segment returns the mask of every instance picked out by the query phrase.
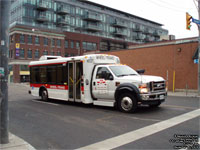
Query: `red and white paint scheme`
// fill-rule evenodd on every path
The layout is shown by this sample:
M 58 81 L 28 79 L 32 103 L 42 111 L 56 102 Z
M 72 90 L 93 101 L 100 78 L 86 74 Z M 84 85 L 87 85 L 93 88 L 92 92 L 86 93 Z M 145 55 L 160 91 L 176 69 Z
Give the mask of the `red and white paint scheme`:
M 147 104 L 151 106 L 159 106 L 165 99 L 167 95 L 166 88 L 165 80 L 161 77 L 140 75 L 134 70 L 126 65 L 120 64 L 120 60 L 117 56 L 101 54 L 92 54 L 83 56 L 71 57 L 49 56 L 42 56 L 39 61 L 33 61 L 29 63 L 30 71 L 30 89 L 29 93 L 35 96 L 41 96 L 42 100 L 54 99 L 58 99 L 68 101 L 79 102 L 87 104 L 91 104 L 105 106 L 117 106 L 121 111 L 128 112 L 134 112 L 139 104 Z

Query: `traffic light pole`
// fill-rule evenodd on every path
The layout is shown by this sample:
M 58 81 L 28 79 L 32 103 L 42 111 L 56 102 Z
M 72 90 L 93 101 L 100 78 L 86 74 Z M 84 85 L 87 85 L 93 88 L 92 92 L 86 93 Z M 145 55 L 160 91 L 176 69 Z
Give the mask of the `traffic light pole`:
M 6 144 L 9 142 L 8 127 L 8 58 L 9 40 L 9 34 L 8 30 L 9 26 L 9 17 L 8 17 L 10 13 L 10 0 L 0 0 L 0 144 Z

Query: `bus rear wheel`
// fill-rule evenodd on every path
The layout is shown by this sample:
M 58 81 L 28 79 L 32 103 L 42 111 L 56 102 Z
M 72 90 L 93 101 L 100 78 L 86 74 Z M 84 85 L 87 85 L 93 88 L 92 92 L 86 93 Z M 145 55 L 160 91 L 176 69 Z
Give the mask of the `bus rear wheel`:
M 44 101 L 48 101 L 48 95 L 47 90 L 42 90 L 41 95 L 41 100 Z

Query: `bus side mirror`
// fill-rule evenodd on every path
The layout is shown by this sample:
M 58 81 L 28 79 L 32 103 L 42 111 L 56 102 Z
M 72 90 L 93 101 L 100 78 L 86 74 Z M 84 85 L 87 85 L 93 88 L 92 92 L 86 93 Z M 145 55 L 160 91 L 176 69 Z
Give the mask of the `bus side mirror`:
M 135 71 L 139 74 L 144 74 L 145 73 L 145 69 L 139 69 Z
M 109 75 L 109 80 L 114 80 L 114 79 L 112 74 Z

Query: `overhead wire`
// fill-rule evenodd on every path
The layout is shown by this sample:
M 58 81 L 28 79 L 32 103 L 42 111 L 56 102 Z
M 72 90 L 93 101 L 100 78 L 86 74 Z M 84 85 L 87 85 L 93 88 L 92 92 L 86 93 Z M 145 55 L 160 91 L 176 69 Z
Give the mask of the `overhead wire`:
M 166 6 L 165 4 L 164 5 L 162 5 L 163 4 L 163 1 L 162 4 L 161 3 L 158 3 L 158 1 L 155 2 L 155 1 L 152 0 L 148 0 L 148 2 L 150 2 L 153 3 L 155 5 L 159 6 L 159 7 L 161 7 L 172 10 L 172 11 L 176 11 L 176 12 L 185 12 L 185 9 L 184 10 L 180 8 L 180 9 L 177 9 L 177 7 L 175 8 L 174 7 L 168 7 L 168 6 Z M 164 3 L 167 3 L 167 2 L 164 2 Z M 160 2 L 160 1 L 159 1 Z M 169 3 L 168 3 L 169 4 Z

